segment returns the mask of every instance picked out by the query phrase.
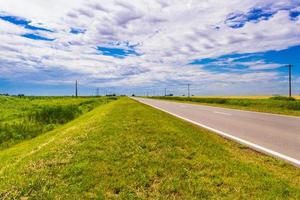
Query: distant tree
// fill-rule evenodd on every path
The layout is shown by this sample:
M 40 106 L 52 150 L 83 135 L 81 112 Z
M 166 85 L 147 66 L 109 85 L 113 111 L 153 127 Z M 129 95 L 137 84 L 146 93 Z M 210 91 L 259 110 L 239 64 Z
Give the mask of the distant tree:
M 112 94 L 108 94 L 105 96 L 109 97 L 116 96 L 116 94 L 114 93 Z

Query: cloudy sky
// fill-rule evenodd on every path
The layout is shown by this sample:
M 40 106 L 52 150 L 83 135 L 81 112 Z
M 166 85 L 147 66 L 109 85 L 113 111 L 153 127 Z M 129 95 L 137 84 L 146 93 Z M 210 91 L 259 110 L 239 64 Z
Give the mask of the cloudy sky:
M 177 0 L 63 0 L 0 0 L 0 92 L 21 93 L 39 95 L 73 95 L 74 80 L 79 80 L 80 94 L 87 95 L 95 94 L 95 89 L 99 87 L 100 95 L 106 92 L 129 93 L 160 95 L 164 93 L 164 87 L 169 92 L 179 95 L 186 94 L 187 84 L 191 84 L 192 93 L 196 95 L 244 95 L 287 94 L 287 64 L 294 64 L 293 72 L 294 92 L 300 95 L 300 0 L 292 0 Z

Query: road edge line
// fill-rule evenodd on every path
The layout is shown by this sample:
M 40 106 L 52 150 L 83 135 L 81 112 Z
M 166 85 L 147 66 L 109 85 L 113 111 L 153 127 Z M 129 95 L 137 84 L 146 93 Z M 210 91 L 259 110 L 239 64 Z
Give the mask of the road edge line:
M 147 98 L 149 99 L 154 100 L 161 101 L 159 100 L 164 101 L 171 102 L 175 103 L 191 105 L 201 106 L 205 107 L 218 108 L 229 110 L 236 111 L 247 112 L 252 113 L 256 113 L 266 115 L 270 115 L 282 117 L 296 118 L 300 119 L 300 116 L 296 116 L 283 114 L 279 114 L 273 113 L 263 112 L 248 110 L 244 110 L 237 108 L 230 108 L 218 106 L 208 105 L 203 104 L 199 103 L 191 102 L 185 101 L 187 102 L 171 100 L 165 99 L 167 100 L 163 99 Z M 148 99 L 143 97 L 142 97 L 139 98 Z
M 254 148 L 254 149 L 269 155 L 271 155 L 275 157 L 280 158 L 296 166 L 296 167 L 300 167 L 300 160 L 287 156 L 278 152 L 272 150 L 253 143 L 240 138 L 229 134 L 219 130 L 212 128 L 208 126 L 189 119 L 178 115 L 174 113 L 168 111 L 164 109 L 160 108 L 156 106 L 151 105 L 144 102 L 139 101 L 139 102 L 157 109 L 172 115 L 176 117 L 184 120 L 204 128 L 214 132 L 220 135 L 245 145 L 250 147 Z

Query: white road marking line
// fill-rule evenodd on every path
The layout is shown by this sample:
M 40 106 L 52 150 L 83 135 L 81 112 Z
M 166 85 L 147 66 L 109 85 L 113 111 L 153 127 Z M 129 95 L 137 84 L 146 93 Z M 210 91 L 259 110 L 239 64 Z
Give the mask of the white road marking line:
M 233 114 L 223 112 L 213 111 L 214 113 L 219 114 L 231 116 Z
M 202 127 L 212 131 L 219 134 L 220 135 L 238 142 L 242 144 L 246 145 L 255 149 L 261 152 L 263 152 L 269 155 L 276 156 L 274 157 L 280 158 L 289 162 L 293 164 L 298 167 L 300 167 L 300 160 L 287 156 L 278 152 L 272 150 L 253 143 L 242 139 L 224 132 L 210 127 L 192 120 L 186 118 L 173 113 L 161 108 L 152 105 L 145 102 L 139 101 L 140 102 L 155 108 L 177 117 L 184 120 Z
M 170 100 L 166 100 L 162 99 L 163 100 L 154 99 L 150 99 L 154 101 L 158 101 L 162 102 L 163 101 L 172 103 L 185 104 L 193 105 L 201 107 L 206 107 L 222 109 L 234 111 L 241 112 L 255 113 L 265 115 L 271 115 L 275 116 L 282 117 L 297 118 L 300 119 L 300 116 L 296 116 L 281 114 L 269 113 L 265 112 L 261 112 L 248 110 L 244 110 L 232 108 L 229 108 L 217 106 L 206 105 L 194 103 L 189 102 L 183 103 Z

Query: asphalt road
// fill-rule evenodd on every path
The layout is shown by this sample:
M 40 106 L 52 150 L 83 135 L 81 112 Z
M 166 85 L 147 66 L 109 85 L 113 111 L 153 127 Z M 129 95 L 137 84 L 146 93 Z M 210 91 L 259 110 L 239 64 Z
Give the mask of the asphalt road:
M 300 117 L 293 117 L 263 113 L 238 110 L 191 104 L 173 102 L 169 101 L 140 98 L 133 98 L 140 102 L 151 106 L 166 112 L 180 118 L 208 129 L 213 131 L 225 137 L 246 145 L 261 152 L 283 159 L 299 167 L 300 167 Z

